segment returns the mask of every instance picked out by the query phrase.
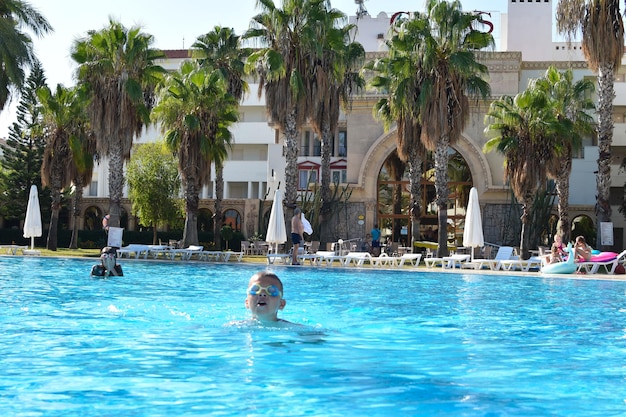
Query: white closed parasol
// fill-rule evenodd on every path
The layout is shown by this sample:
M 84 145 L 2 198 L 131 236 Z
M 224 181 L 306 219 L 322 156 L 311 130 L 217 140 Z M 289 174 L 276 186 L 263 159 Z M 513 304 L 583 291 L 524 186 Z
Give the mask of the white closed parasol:
M 266 237 L 266 242 L 275 245 L 275 249 L 274 253 L 277 253 L 278 249 L 278 245 L 286 242 L 287 238 L 283 207 L 283 200 L 281 191 L 276 189 L 274 199 L 272 205 Z
M 26 214 L 23 231 L 23 237 L 31 239 L 31 251 L 34 247 L 34 238 L 42 236 L 42 221 L 37 189 L 36 185 L 31 185 Z
M 470 191 L 465 220 L 465 224 L 463 236 L 463 246 L 471 248 L 472 256 L 472 261 L 474 257 L 474 248 L 484 246 L 484 239 L 481 215 L 477 189 L 473 186 Z

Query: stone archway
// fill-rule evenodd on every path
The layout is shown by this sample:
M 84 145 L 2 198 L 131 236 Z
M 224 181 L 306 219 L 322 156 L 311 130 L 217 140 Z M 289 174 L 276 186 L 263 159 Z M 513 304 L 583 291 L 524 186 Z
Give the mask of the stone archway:
M 379 214 L 378 204 L 380 186 L 379 175 L 385 163 L 396 150 L 397 131 L 395 129 L 380 136 L 369 149 L 360 167 L 358 188 L 362 193 L 362 198 L 366 205 L 366 230 L 372 228 L 375 222 L 380 223 L 378 218 Z M 469 193 L 469 185 L 473 185 L 478 189 L 479 195 L 488 189 L 493 183 L 487 160 L 478 146 L 466 136 L 462 136 L 456 144 L 451 147 L 463 160 L 471 176 L 471 182 L 457 184 L 458 187 L 465 187 Z M 391 228 L 394 241 L 407 243 L 410 239 L 410 232 L 406 231 L 402 221 L 408 225 L 409 217 L 408 208 L 405 214 L 395 212 L 389 217 L 395 219 Z M 424 179 L 422 180 L 423 192 L 422 205 L 424 225 L 429 225 L 428 221 L 436 223 L 436 214 L 427 219 L 425 203 L 428 193 L 433 193 L 434 186 L 425 184 Z M 452 239 L 459 233 L 455 224 L 451 233 Z M 461 216 L 457 215 L 455 220 L 458 224 Z

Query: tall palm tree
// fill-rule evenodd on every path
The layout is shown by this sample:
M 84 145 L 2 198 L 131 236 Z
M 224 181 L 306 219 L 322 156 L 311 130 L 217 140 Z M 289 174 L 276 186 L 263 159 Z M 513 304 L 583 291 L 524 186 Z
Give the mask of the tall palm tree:
M 560 73 L 554 66 L 550 66 L 542 78 L 537 79 L 531 88 L 538 88 L 548 95 L 551 101 L 550 106 L 555 113 L 555 117 L 562 123 L 567 123 L 569 128 L 563 129 L 564 136 L 553 135 L 550 140 L 555 142 L 554 151 L 546 167 L 550 176 L 555 179 L 555 184 L 558 197 L 558 207 L 559 221 L 557 227 L 557 232 L 566 243 L 570 240 L 571 225 L 569 215 L 569 180 L 572 169 L 572 163 L 573 153 L 582 147 L 582 135 L 591 134 L 594 130 L 595 125 L 592 116 L 587 112 L 594 109 L 594 105 L 589 96 L 594 90 L 594 83 L 585 78 L 574 83 L 572 69 Z
M 425 149 L 421 138 L 422 134 L 422 127 L 415 111 L 420 105 L 417 101 L 421 88 L 421 67 L 414 46 L 419 40 L 415 31 L 407 31 L 400 37 L 397 32 L 388 42 L 389 52 L 388 56 L 369 63 L 365 65 L 364 70 L 374 71 L 375 75 L 370 79 L 370 85 L 387 93 L 387 97 L 381 98 L 374 106 L 374 116 L 383 121 L 386 131 L 396 122 L 397 130 L 397 143 L 398 157 L 407 164 L 409 173 L 411 234 L 411 247 L 420 234 L 422 188 L 421 187 L 422 165 L 425 154 Z
M 405 46 L 414 50 L 421 80 L 420 87 L 416 100 L 415 119 L 420 121 L 422 129 L 422 139 L 427 149 L 435 152 L 435 182 L 439 229 L 437 257 L 448 255 L 447 236 L 448 184 L 448 163 L 449 147 L 457 141 L 467 123 L 470 109 L 469 96 L 486 97 L 490 92 L 490 86 L 483 77 L 488 73 L 487 67 L 477 61 L 474 52 L 493 45 L 493 38 L 490 33 L 478 31 L 473 27 L 479 27 L 480 18 L 477 14 L 463 12 L 461 2 L 457 0 L 449 2 L 438 0 L 426 0 L 426 13 L 415 13 L 407 19 L 396 19 L 392 28 L 397 31 L 398 40 L 414 41 L 414 44 Z
M 245 79 L 245 63 L 251 49 L 242 47 L 240 37 L 236 35 L 233 29 L 217 26 L 210 32 L 198 37 L 192 46 L 192 58 L 196 58 L 201 66 L 218 70 L 227 82 L 227 92 L 232 95 L 236 102 L 240 103 L 244 95 L 248 90 L 248 85 Z M 224 192 L 223 165 L 224 161 L 219 153 L 214 160 L 216 175 L 215 183 L 214 238 L 217 247 L 221 247 L 221 236 L 220 231 L 223 223 L 222 204 Z
M 310 74 L 310 64 L 311 52 L 315 50 L 317 39 L 317 22 L 323 18 L 325 0 L 283 0 L 282 9 L 277 7 L 272 0 L 257 0 L 257 7 L 261 7 L 261 12 L 253 18 L 253 27 L 246 32 L 245 38 L 260 39 L 263 47 L 251 54 L 247 65 L 256 71 L 259 77 L 259 95 L 265 94 L 266 108 L 271 124 L 276 126 L 285 139 L 285 206 L 293 210 L 296 206 L 298 169 L 297 162 L 300 131 L 310 114 L 308 106 L 306 77 Z M 293 212 L 286 210 L 285 214 L 288 218 Z M 290 230 L 290 221 L 286 227 Z
M 53 31 L 52 27 L 42 15 L 28 3 L 18 0 L 0 0 L 0 111 L 3 110 L 13 91 L 21 90 L 25 79 L 25 70 L 32 67 L 36 60 L 31 37 L 21 29 L 27 28 L 38 37 Z
M 86 117 L 84 102 L 80 97 L 77 88 L 71 89 L 66 88 L 58 84 L 54 95 L 47 86 L 38 89 L 37 94 L 42 106 L 44 133 L 46 140 L 43 162 L 41 168 L 42 184 L 50 188 L 51 196 L 51 216 L 48 235 L 47 248 L 54 251 L 57 249 L 57 234 L 59 213 L 61 206 L 62 191 L 71 184 L 75 173 L 78 169 L 75 163 L 71 142 L 84 135 L 84 128 Z
M 72 46 L 71 56 L 79 65 L 77 76 L 79 82 L 86 87 L 90 99 L 88 108 L 91 124 L 96 140 L 98 154 L 109 159 L 109 174 L 110 226 L 119 227 L 124 180 L 123 171 L 124 162 L 129 159 L 134 138 L 139 136 L 146 125 L 150 123 L 150 111 L 154 102 L 154 89 L 165 69 L 155 64 L 155 60 L 163 56 L 162 52 L 151 47 L 154 41 L 153 36 L 142 32 L 138 26 L 128 29 L 118 22 L 110 20 L 108 26 L 99 31 L 89 31 L 86 37 L 76 40 Z
M 554 115 L 547 95 L 539 89 L 528 89 L 514 97 L 506 96 L 491 103 L 489 110 L 485 118 L 485 131 L 489 136 L 493 136 L 484 146 L 484 152 L 497 151 L 505 157 L 504 174 L 515 196 L 522 207 L 521 221 L 522 227 L 520 245 L 522 259 L 529 259 L 529 241 L 530 231 L 529 222 L 532 217 L 531 211 L 534 199 L 538 190 L 545 186 L 546 180 L 546 172 L 545 165 L 554 152 L 551 148 L 555 144 L 549 139 L 555 134 L 560 134 L 560 125 Z
M 212 161 L 223 161 L 226 157 L 231 141 L 231 133 L 228 128 L 238 120 L 237 104 L 232 95 L 227 92 L 227 83 L 218 71 L 201 67 L 194 61 L 186 61 L 181 66 L 180 71 L 167 76 L 159 95 L 159 101 L 154 110 L 154 116 L 160 122 L 166 144 L 169 148 L 177 153 L 184 195 L 186 216 L 183 238 L 184 246 L 198 245 L 197 219 L 199 208 L 199 195 L 202 188 L 210 182 Z
M 598 73 L 597 133 L 598 137 L 598 170 L 596 178 L 597 188 L 597 199 L 595 208 L 597 224 L 597 241 L 600 245 L 602 241 L 600 222 L 611 222 L 610 185 L 611 146 L 613 135 L 613 100 L 615 96 L 614 83 L 615 74 L 619 69 L 624 52 L 624 25 L 621 14 L 619 0 L 560 0 L 557 4 L 557 28 L 560 33 L 565 33 L 570 41 L 577 32 L 582 29 L 582 49 L 590 69 Z
M 351 41 L 350 34 L 355 29 L 354 25 L 341 25 L 346 16 L 337 9 L 326 9 L 323 19 L 319 20 L 316 28 L 318 41 L 315 53 L 311 55 L 310 73 L 307 77 L 310 104 L 308 106 L 311 112 L 310 121 L 313 129 L 321 141 L 321 183 L 320 192 L 321 196 L 320 225 L 323 230 L 331 210 L 331 191 L 330 186 L 331 180 L 330 163 L 332 151 L 331 146 L 338 124 L 341 107 L 348 110 L 353 91 L 364 86 L 365 82 L 359 73 L 365 56 L 365 51 L 360 43 Z M 324 231 L 320 230 L 321 245 L 325 247 Z

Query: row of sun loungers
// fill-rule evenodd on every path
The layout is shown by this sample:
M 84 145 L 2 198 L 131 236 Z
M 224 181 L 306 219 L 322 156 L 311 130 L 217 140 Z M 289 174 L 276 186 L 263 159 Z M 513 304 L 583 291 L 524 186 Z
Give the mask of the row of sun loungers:
M 401 256 L 390 256 L 385 254 L 375 257 L 368 252 L 350 252 L 345 255 L 339 255 L 332 251 L 318 251 L 315 253 L 307 254 L 303 253 L 297 255 L 298 262 L 302 264 L 308 262 L 312 265 L 321 266 L 319 265 L 331 266 L 336 263 L 343 267 L 348 267 L 352 265 L 356 267 L 362 267 L 367 264 L 376 267 L 402 267 L 407 264 L 417 268 L 423 255 L 419 254 L 405 254 Z M 292 256 L 291 254 L 268 254 L 267 259 L 269 264 L 279 263 L 286 264 L 290 263 Z
M 189 260 L 194 259 L 204 261 L 229 262 L 231 258 L 235 258 L 240 263 L 243 257 L 243 252 L 223 251 L 208 251 L 204 250 L 203 246 L 196 246 L 192 245 L 187 248 L 178 249 L 163 245 L 152 245 L 130 244 L 117 250 L 118 257 L 122 259 L 125 255 L 129 258 L 133 257 L 136 259 L 163 259 L 174 260 L 178 258 L 182 260 Z

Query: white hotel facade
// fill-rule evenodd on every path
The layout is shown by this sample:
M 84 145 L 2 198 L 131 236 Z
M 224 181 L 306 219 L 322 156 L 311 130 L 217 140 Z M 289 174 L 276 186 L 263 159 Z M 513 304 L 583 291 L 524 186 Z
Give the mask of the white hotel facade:
M 572 44 L 570 49 L 564 42 L 553 42 L 553 0 L 508 0 L 508 13 L 493 12 L 485 18 L 494 24 L 497 50 L 493 52 L 481 52 L 479 59 L 488 66 L 493 100 L 505 95 L 513 96 L 526 88 L 529 79 L 541 76 L 552 63 L 562 70 L 572 68 L 576 79 L 596 76 L 587 67 L 579 44 Z M 247 237 L 262 229 L 262 219 L 268 215 L 274 190 L 279 183 L 284 183 L 283 139 L 267 122 L 264 99 L 257 97 L 258 85 L 251 83 L 249 93 L 240 106 L 240 121 L 232 128 L 234 143 L 224 168 L 225 192 L 223 207 L 228 221 Z M 382 124 L 373 117 L 372 108 L 380 96 L 375 91 L 367 91 L 354 97 L 351 112 L 342 115 L 335 141 L 331 167 L 333 178 L 352 188 L 351 207 L 337 224 L 334 238 L 350 239 L 363 237 L 380 220 L 381 212 L 378 205 L 379 174 L 386 160 L 395 150 L 396 129 L 385 131 Z M 485 240 L 497 244 L 503 244 L 502 228 L 506 228 L 508 220 L 506 207 L 510 206 L 510 192 L 504 181 L 502 156 L 496 153 L 485 154 L 482 149 L 487 139 L 484 135 L 484 117 L 489 103 L 474 103 L 466 129 L 454 150 L 462 156 L 470 170 L 473 185 L 478 189 L 485 228 Z M 616 74 L 611 198 L 613 214 L 615 249 L 623 249 L 625 218 L 617 210 L 621 202 L 626 175 L 619 167 L 626 154 L 626 65 Z M 574 161 L 570 184 L 570 218 L 586 216 L 595 221 L 594 211 L 598 152 L 594 138 L 586 139 L 583 151 Z M 387 35 L 391 11 L 373 16 L 352 17 L 350 22 L 358 25 L 357 41 L 363 45 L 368 54 L 368 60 L 385 53 L 384 39 Z M 108 162 L 102 161 L 96 168 L 91 186 L 86 188 L 80 228 L 85 228 L 88 216 L 103 216 L 108 211 Z M 299 159 L 299 174 L 303 188 L 312 171 L 319 175 L 319 143 L 308 128 L 302 132 Z M 166 51 L 167 58 L 159 63 L 167 69 L 177 69 L 188 51 Z M 214 191 L 211 185 L 202 191 L 200 208 L 206 213 L 212 213 Z M 136 145 L 157 140 L 161 132 L 153 125 L 136 141 Z M 137 228 L 136 220 L 129 215 L 127 229 Z M 130 201 L 123 200 L 123 209 L 130 214 Z M 462 211 L 451 210 L 451 217 L 464 215 Z

